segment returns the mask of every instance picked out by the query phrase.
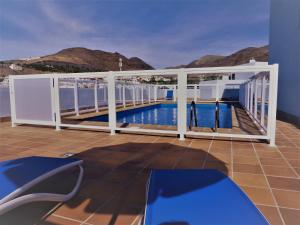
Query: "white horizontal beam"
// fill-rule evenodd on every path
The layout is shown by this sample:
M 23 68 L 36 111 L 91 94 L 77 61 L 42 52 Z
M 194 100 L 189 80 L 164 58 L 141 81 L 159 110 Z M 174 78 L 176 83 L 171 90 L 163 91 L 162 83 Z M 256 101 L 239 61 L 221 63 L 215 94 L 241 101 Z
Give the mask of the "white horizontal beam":
M 77 128 L 82 129 L 89 129 L 104 130 L 109 130 L 111 129 L 107 126 L 90 125 L 76 124 L 65 124 L 63 123 L 58 125 L 61 127 Z
M 223 137 L 236 138 L 253 139 L 259 139 L 268 140 L 269 138 L 268 136 L 264 135 L 250 135 L 242 134 L 218 133 L 199 132 L 192 131 L 188 131 L 187 130 L 186 135 L 200 136 L 217 137 Z
M 218 67 L 208 67 L 198 68 L 172 69 L 150 70 L 121 71 L 99 72 L 70 73 L 60 73 L 44 74 L 22 75 L 11 75 L 14 79 L 33 78 L 52 78 L 56 77 L 61 78 L 99 78 L 103 77 L 104 78 L 108 76 L 112 73 L 117 77 L 122 76 L 139 76 L 172 75 L 177 75 L 181 71 L 188 74 L 188 75 L 193 74 L 210 74 L 214 77 L 214 73 L 227 73 L 250 72 L 268 72 L 272 71 L 273 67 L 272 65 L 255 65 L 251 66 L 240 66 Z

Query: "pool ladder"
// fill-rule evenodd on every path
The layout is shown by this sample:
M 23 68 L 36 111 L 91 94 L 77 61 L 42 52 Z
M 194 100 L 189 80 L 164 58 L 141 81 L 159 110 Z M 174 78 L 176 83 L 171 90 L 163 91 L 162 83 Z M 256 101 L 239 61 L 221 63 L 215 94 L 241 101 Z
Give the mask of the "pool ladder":
M 216 101 L 215 114 L 215 127 L 214 132 L 217 132 L 217 130 L 219 127 L 219 113 L 220 109 L 219 105 L 219 101 Z
M 193 125 L 193 119 L 194 121 L 195 127 L 199 126 L 198 125 L 197 116 L 196 109 L 196 105 L 194 101 L 191 102 L 190 115 L 190 119 L 189 130 L 191 130 Z

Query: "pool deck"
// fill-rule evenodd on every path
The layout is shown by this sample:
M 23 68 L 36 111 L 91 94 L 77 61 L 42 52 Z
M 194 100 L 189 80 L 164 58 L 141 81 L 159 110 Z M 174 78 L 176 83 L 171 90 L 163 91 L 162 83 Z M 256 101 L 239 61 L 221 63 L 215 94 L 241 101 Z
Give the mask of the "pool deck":
M 12 211 L 0 219 L 0 224 L 41 224 L 45 225 L 72 224 L 83 224 L 87 225 L 96 224 L 137 224 L 142 214 L 145 202 L 145 188 L 150 169 L 215 168 L 224 173 L 240 186 L 266 217 L 272 225 L 293 225 L 299 223 L 300 213 L 300 130 L 288 123 L 277 121 L 276 148 L 270 148 L 267 144 L 254 141 L 246 141 L 211 139 L 187 139 L 181 142 L 177 138 L 130 134 L 117 134 L 112 136 L 105 132 L 85 131 L 66 129 L 55 131 L 55 129 L 35 126 L 19 126 L 13 129 L 8 121 L 0 123 L 0 161 L 33 155 L 55 157 L 62 157 L 67 153 L 76 153 L 76 157 L 83 159 L 85 171 L 83 183 L 79 193 L 71 200 L 63 204 L 58 205 L 46 202 L 29 204 Z M 72 171 L 62 176 L 58 176 L 37 187 L 36 191 L 48 190 L 52 191 L 63 192 L 70 188 L 75 180 L 77 171 Z

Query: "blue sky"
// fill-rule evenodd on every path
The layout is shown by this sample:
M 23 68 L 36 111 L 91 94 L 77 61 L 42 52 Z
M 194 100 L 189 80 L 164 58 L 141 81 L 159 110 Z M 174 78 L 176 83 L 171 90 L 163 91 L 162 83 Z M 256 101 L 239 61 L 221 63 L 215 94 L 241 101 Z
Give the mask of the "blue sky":
M 269 6 L 269 0 L 139 0 L 0 0 L 0 60 L 50 54 L 69 47 L 83 47 L 121 53 L 128 57 L 136 56 L 141 58 L 156 68 L 188 63 L 193 60 L 207 54 L 229 54 L 244 47 L 255 46 L 260 46 L 268 44 Z

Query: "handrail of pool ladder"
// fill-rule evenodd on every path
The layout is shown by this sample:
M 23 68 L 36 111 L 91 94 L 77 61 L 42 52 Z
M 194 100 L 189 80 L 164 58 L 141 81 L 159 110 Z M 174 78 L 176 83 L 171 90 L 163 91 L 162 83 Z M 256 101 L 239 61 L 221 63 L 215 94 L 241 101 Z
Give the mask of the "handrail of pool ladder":
M 217 130 L 219 127 L 219 107 L 220 109 L 219 105 L 219 101 L 216 101 L 215 114 L 215 127 L 214 132 L 217 132 Z
M 196 105 L 194 101 L 191 102 L 190 115 L 190 119 L 189 130 L 191 130 L 193 125 L 193 120 L 194 118 L 195 127 L 199 126 L 198 125 L 197 116 L 196 109 Z

